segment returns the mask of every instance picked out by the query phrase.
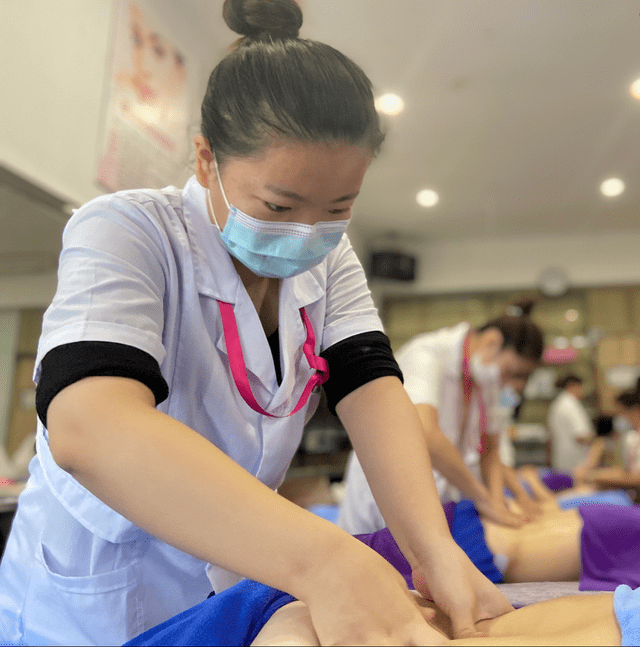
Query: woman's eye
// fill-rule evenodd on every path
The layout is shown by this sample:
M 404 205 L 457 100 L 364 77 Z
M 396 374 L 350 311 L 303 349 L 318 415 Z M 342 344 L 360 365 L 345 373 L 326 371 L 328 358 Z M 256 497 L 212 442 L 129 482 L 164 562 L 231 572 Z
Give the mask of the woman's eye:
M 349 213 L 351 209 L 351 207 L 347 208 L 341 209 L 330 210 L 330 214 L 335 215 L 339 215 L 347 213 Z
M 290 207 L 284 207 L 273 203 L 265 202 L 265 203 L 269 210 L 279 213 L 282 213 L 290 210 Z

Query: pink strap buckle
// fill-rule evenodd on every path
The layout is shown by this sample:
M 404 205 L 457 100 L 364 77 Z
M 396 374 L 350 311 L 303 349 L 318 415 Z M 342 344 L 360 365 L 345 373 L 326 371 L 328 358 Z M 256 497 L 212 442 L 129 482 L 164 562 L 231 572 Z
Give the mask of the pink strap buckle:
M 274 418 L 282 418 L 290 416 L 298 412 L 307 402 L 313 389 L 327 381 L 329 377 L 329 370 L 327 361 L 315 354 L 315 335 L 309 318 L 303 306 L 299 311 L 307 332 L 307 338 L 303 345 L 303 352 L 311 368 L 317 371 L 309 380 L 297 404 L 291 412 L 283 416 L 277 416 L 266 411 L 257 402 L 250 386 L 234 313 L 233 304 L 218 301 L 232 376 L 240 394 L 248 406 L 255 411 L 263 415 Z

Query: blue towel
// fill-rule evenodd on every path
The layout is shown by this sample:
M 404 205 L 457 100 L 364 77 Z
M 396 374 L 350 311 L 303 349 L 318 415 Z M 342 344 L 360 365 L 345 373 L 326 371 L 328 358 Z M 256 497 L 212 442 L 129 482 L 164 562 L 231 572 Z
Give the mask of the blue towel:
M 491 552 L 487 546 L 482 525 L 476 507 L 472 501 L 464 500 L 456 504 L 454 513 L 452 534 L 455 541 L 464 551 L 478 569 L 492 582 L 498 583 L 503 581 L 503 575 L 496 566 Z
M 314 514 L 331 522 L 336 524 L 339 514 L 339 508 L 337 505 L 327 504 L 314 504 L 307 509 Z
M 124 644 L 134 646 L 151 646 L 172 645 L 195 646 L 214 646 L 249 645 L 255 638 L 268 619 L 279 609 L 295 599 L 290 595 L 250 580 L 245 580 L 219 594 L 213 595 L 197 605 L 155 627 L 148 630 Z
M 624 647 L 631 647 L 640 645 L 640 588 L 632 589 L 626 585 L 619 585 L 614 592 L 614 609 L 618 623 L 621 629 L 622 637 L 621 645 Z
M 627 493 L 621 490 L 610 490 L 608 491 L 596 492 L 591 494 L 573 497 L 565 499 L 559 498 L 557 502 L 560 508 L 564 510 L 568 509 L 577 508 L 582 505 L 597 504 L 605 504 L 619 506 L 632 506 L 633 502 Z

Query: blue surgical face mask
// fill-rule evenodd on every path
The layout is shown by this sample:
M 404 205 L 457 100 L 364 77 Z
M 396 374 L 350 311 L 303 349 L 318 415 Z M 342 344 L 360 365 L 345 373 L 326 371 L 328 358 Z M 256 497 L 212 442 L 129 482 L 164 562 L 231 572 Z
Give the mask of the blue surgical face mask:
M 339 243 L 348 225 L 349 219 L 333 221 L 319 222 L 312 226 L 293 222 L 266 222 L 247 215 L 229 203 L 221 183 L 217 162 L 214 160 L 218 182 L 228 210 L 227 222 L 221 232 L 221 239 L 227 251 L 258 276 L 282 279 L 300 274 L 320 263 Z M 208 201 L 215 224 L 220 231 L 212 206 L 210 192 L 208 192 Z
M 494 363 L 485 364 L 478 353 L 474 353 L 470 359 L 470 369 L 473 379 L 480 387 L 499 383 L 500 379 L 500 371 L 498 365 Z
M 501 406 L 507 409 L 514 409 L 522 402 L 522 397 L 517 393 L 513 387 L 507 386 L 502 389 L 500 393 L 500 399 L 499 399 Z

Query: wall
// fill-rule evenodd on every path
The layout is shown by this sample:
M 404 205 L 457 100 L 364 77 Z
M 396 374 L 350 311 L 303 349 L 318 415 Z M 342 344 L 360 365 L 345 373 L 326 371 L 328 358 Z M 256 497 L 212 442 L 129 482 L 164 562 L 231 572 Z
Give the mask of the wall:
M 0 38 L 3 54 L 0 58 L 0 78 L 4 79 L 0 99 L 0 163 L 69 202 L 81 204 L 102 192 L 93 183 L 98 147 L 101 143 L 102 109 L 110 43 L 111 19 L 114 7 L 112 0 L 3 0 Z M 198 124 L 199 105 L 210 70 L 221 56 L 231 37 L 224 35 L 224 42 L 207 26 L 192 15 L 188 4 L 169 0 L 137 0 L 142 8 L 147 7 L 160 29 L 165 29 L 183 50 L 188 64 L 193 123 Z
M 386 295 L 409 294 L 424 294 L 494 290 L 529 289 L 536 286 L 538 277 L 544 268 L 557 265 L 564 268 L 573 286 L 640 284 L 640 231 L 630 231 L 564 236 L 533 236 L 455 241 L 435 241 L 416 247 L 405 244 L 403 249 L 416 255 L 418 259 L 417 278 L 409 285 L 378 281 L 371 283 L 378 301 Z
M 4 387 L 0 389 L 0 444 L 4 443 L 9 419 L 10 397 L 12 390 L 14 371 L 16 347 L 18 339 L 20 316 L 20 312 L 9 310 L 4 311 L 0 311 L 0 384 Z

